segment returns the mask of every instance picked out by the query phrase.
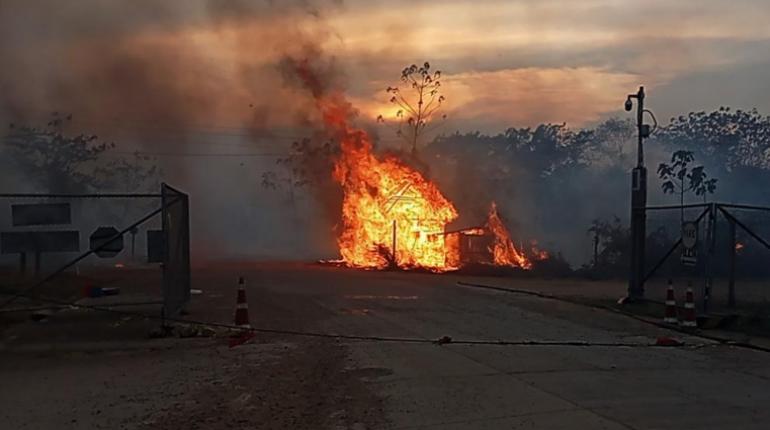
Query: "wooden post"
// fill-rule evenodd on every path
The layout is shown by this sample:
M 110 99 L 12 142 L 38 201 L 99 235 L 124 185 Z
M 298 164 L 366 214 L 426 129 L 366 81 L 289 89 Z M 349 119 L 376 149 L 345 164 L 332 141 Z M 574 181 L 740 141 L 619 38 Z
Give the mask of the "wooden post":
M 737 250 L 736 249 L 737 242 L 736 241 L 736 226 L 734 220 L 729 220 L 729 234 L 730 238 L 729 243 L 731 247 L 729 254 L 729 266 L 728 295 L 728 307 L 735 307 L 735 279 L 736 257 Z
M 392 244 L 393 263 L 396 264 L 397 262 L 397 256 L 396 252 L 397 246 L 397 227 L 396 220 L 393 220 Z

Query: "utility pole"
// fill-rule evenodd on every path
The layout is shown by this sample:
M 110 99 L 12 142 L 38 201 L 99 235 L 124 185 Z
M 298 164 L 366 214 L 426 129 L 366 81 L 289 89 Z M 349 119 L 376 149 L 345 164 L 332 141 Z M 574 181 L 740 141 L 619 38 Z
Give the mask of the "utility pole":
M 644 298 L 644 267 L 646 228 L 647 175 L 647 170 L 644 164 L 644 139 L 650 136 L 650 126 L 644 123 L 644 113 L 648 111 L 644 107 L 645 91 L 641 85 L 637 93 L 628 95 L 625 104 L 625 110 L 630 112 L 633 107 L 632 99 L 637 99 L 637 113 L 638 147 L 637 166 L 632 169 L 631 208 L 631 255 L 628 294 L 627 298 L 632 301 Z

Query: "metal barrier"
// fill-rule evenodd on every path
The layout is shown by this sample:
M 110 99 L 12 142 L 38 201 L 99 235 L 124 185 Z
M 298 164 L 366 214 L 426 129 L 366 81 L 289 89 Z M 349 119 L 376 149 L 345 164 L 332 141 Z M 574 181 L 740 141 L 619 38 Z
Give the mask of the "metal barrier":
M 189 245 L 190 241 L 189 234 L 189 204 L 187 195 L 163 183 L 161 190 L 163 235 L 164 240 L 163 289 L 163 317 L 173 317 L 182 311 L 185 304 L 189 302 L 190 296 L 190 256 Z
M 704 203 L 700 204 L 663 206 L 649 206 L 645 208 L 645 212 L 656 211 L 669 211 L 673 210 L 682 211 L 682 218 L 685 210 L 697 210 L 698 216 L 689 220 L 697 225 L 703 224 L 705 228 L 699 229 L 705 231 L 705 240 L 700 245 L 702 257 L 698 259 L 697 267 L 692 269 L 692 273 L 703 277 L 703 311 L 708 312 L 712 297 L 712 290 L 714 277 L 717 268 L 723 269 L 728 281 L 727 302 L 729 307 L 734 307 L 736 303 L 736 257 L 739 247 L 737 239 L 738 228 L 766 249 L 770 251 L 770 240 L 763 238 L 761 233 L 739 218 L 738 211 L 752 211 L 764 213 L 770 213 L 770 207 L 720 203 Z M 657 273 L 677 250 L 683 246 L 681 235 L 642 277 L 642 285 Z M 717 242 L 719 219 L 721 213 L 723 221 L 727 223 L 727 243 L 721 253 Z M 770 231 L 765 233 L 770 237 Z
M 36 277 L 39 271 L 42 254 L 52 252 L 79 252 L 77 256 L 58 266 L 46 275 L 36 278 L 31 284 L 10 293 L 8 298 L 0 300 L 0 309 L 23 297 L 33 298 L 34 290 L 58 277 L 92 255 L 111 257 L 122 251 L 124 235 L 131 234 L 132 259 L 138 226 L 147 225 L 160 216 L 161 231 L 148 230 L 148 257 L 151 252 L 150 236 L 156 236 L 162 239 L 154 246 L 162 248 L 155 253 L 160 257 L 152 262 L 161 262 L 162 278 L 162 317 L 173 317 L 181 312 L 190 299 L 189 200 L 187 195 L 163 183 L 159 194 L 0 194 L 0 199 L 44 202 L 10 205 L 13 227 L 0 235 L 0 248 L 4 254 L 19 253 L 20 269 L 25 270 L 27 253 L 35 254 Z M 160 201 L 160 206 L 153 209 L 138 203 L 119 205 L 121 214 L 100 212 L 82 203 L 91 199 L 121 200 L 135 202 L 139 199 Z M 70 204 L 75 206 L 77 214 L 88 215 L 88 221 L 79 220 L 77 230 L 72 230 Z M 80 252 L 80 233 L 84 228 L 86 232 L 98 226 L 89 238 L 88 250 Z M 136 217 L 132 223 L 119 227 L 104 227 L 105 223 L 120 221 L 130 217 Z M 62 230 L 64 224 L 68 230 Z

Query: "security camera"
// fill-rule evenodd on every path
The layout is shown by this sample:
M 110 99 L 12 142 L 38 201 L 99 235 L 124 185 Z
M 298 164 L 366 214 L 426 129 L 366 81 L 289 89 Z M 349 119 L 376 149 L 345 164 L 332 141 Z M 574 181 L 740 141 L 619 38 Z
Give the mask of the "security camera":
M 624 106 L 626 111 L 631 111 L 633 106 L 632 102 L 630 98 L 627 98 L 627 99 Z

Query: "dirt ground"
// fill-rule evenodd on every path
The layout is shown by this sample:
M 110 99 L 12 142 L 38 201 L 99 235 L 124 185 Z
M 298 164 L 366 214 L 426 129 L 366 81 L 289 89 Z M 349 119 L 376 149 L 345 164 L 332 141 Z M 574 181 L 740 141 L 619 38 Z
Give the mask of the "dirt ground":
M 3 354 L 2 420 L 9 429 L 229 429 L 252 428 L 269 429 L 372 428 L 374 423 L 383 423 L 381 399 L 368 392 L 360 380 L 361 373 L 347 367 L 345 346 L 326 342 L 291 343 L 276 339 L 254 341 L 232 349 L 211 340 L 188 339 L 162 348 L 136 351 L 97 351 L 85 353 L 75 352 L 52 354 Z
M 158 330 L 159 322 L 153 319 L 83 310 L 62 309 L 39 321 L 33 321 L 29 312 L 12 312 L 0 316 L 3 322 L 0 346 L 0 420 L 3 428 L 16 429 L 362 429 L 385 423 L 382 399 L 367 390 L 362 380 L 372 375 L 368 369 L 358 369 L 350 360 L 346 345 L 333 340 L 264 334 L 258 335 L 242 345 L 229 347 L 230 333 L 220 330 L 196 331 L 177 337 L 186 330 L 177 330 L 168 338 L 151 338 Z M 268 294 L 253 288 L 249 298 L 252 323 L 300 330 L 316 326 L 325 314 L 310 302 L 293 300 L 280 294 Z M 194 298 L 187 317 L 231 324 L 234 305 L 234 282 L 229 286 L 218 273 L 198 277 L 197 286 L 205 287 L 203 295 Z M 126 293 L 120 298 L 125 301 L 145 300 L 154 287 L 149 288 L 156 274 L 138 272 L 128 276 L 109 278 L 110 285 L 120 285 Z M 55 292 L 49 285 L 42 291 L 62 298 L 78 298 L 78 282 L 68 279 Z M 131 312 L 158 315 L 156 306 L 130 307 Z M 97 274 L 82 282 L 107 282 Z M 16 306 L 31 305 L 22 300 Z

